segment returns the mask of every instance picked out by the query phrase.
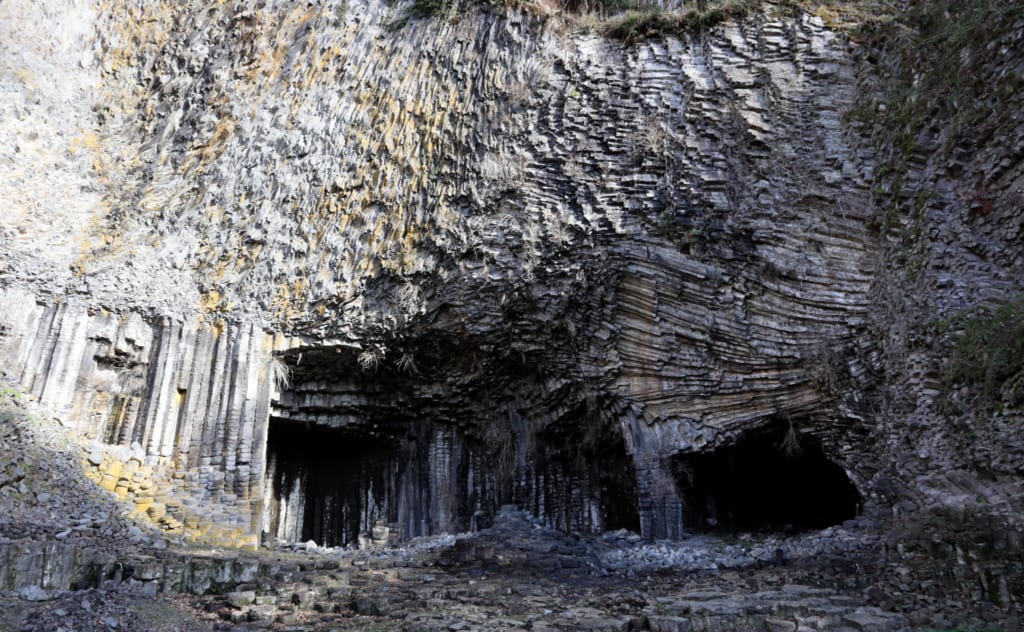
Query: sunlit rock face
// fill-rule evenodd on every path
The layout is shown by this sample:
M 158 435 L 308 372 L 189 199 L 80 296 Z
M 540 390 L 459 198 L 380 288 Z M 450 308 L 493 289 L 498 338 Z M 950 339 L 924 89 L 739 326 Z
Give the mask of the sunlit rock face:
M 812 17 L 773 6 L 686 38 L 656 38 L 626 47 L 551 17 L 472 9 L 454 19 L 401 21 L 403 9 L 380 2 L 184 2 L 42 3 L 17 0 L 1 7 L 3 161 L 0 267 L 3 366 L 36 394 L 74 417 L 78 429 L 109 444 L 137 444 L 175 482 L 172 490 L 245 533 L 347 544 L 379 522 L 407 537 L 484 526 L 501 504 L 516 503 L 562 529 L 630 528 L 652 538 L 681 536 L 692 491 L 677 470 L 687 458 L 724 449 L 781 422 L 811 443 L 857 509 L 878 504 L 872 485 L 880 471 L 870 398 L 879 380 L 879 345 L 867 329 L 880 245 L 869 186 L 874 163 L 867 140 L 845 117 L 856 98 L 854 49 Z

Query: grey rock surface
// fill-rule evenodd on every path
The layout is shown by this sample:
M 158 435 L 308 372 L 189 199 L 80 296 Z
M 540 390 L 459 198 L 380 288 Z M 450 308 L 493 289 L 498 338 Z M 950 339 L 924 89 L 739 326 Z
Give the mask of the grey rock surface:
M 45 487 L 45 461 L 32 451 L 1 453 L 0 505 L 20 511 L 2 533 L 19 588 L 45 569 L 56 570 L 54 589 L 70 587 L 77 543 L 123 538 L 143 547 L 171 540 L 255 549 L 259 541 L 316 542 L 307 553 L 360 544 L 368 551 L 411 538 L 501 527 L 502 504 L 522 505 L 544 528 L 592 534 L 626 529 L 600 556 L 563 541 L 533 566 L 555 572 L 592 564 L 604 572 L 783 564 L 810 550 L 839 558 L 860 551 L 861 540 L 844 530 L 717 548 L 670 545 L 729 518 L 704 506 L 697 464 L 759 437 L 767 451 L 816 451 L 855 488 L 865 520 L 888 520 L 886 546 L 932 570 L 930 559 L 957 560 L 946 576 L 958 602 L 1019 606 L 1018 549 L 1024 509 L 1021 366 L 978 385 L 949 371 L 969 325 L 1001 308 L 1019 306 L 1024 287 L 1022 121 L 1024 18 L 1010 10 L 993 19 L 985 50 L 954 50 L 958 76 L 979 78 L 967 110 L 991 115 L 944 120 L 941 102 L 909 110 L 911 123 L 886 117 L 904 91 L 887 77 L 925 77 L 925 69 L 830 29 L 821 18 L 772 2 L 705 30 L 622 45 L 545 12 L 474 6 L 452 19 L 416 19 L 393 29 L 404 8 L 375 0 L 292 3 L 7 0 L 0 7 L 0 359 L 11 395 L 27 393 L 62 427 L 23 420 L 0 431 L 12 446 L 34 442 L 81 464 L 83 476 L 61 475 L 68 491 Z M 201 593 L 254 570 L 210 561 L 184 579 L 147 578 Z M 934 607 L 932 581 L 893 566 L 885 583 Z M 830 602 L 816 615 L 855 629 L 881 614 Z M 743 609 L 728 597 L 688 626 L 717 626 Z M 598 628 L 632 625 L 617 612 L 583 616 Z M 268 619 L 272 604 L 253 603 L 233 618 Z M 456 545 L 452 565 L 495 553 Z M 778 629 L 814 627 L 814 621 L 772 616 Z M 363 603 L 368 617 L 396 610 L 386 599 Z M 871 603 L 889 609 L 898 600 L 879 588 Z M 668 627 L 684 614 L 648 612 Z
M 154 465 L 170 464 L 194 475 L 201 498 L 250 523 L 260 522 L 262 482 L 277 475 L 264 463 L 269 418 L 332 428 L 381 425 L 374 419 L 418 418 L 438 427 L 419 431 L 429 461 L 413 464 L 432 481 L 429 506 L 401 491 L 393 502 L 411 509 L 397 519 L 405 536 L 436 532 L 469 519 L 441 502 L 460 462 L 490 460 L 497 443 L 518 442 L 513 477 L 566 481 L 548 492 L 528 482 L 512 501 L 533 506 L 563 528 L 601 529 L 567 481 L 596 475 L 561 465 L 544 475 L 526 446 L 537 435 L 572 435 L 586 417 L 623 444 L 621 460 L 636 483 L 642 532 L 648 537 L 681 536 L 682 516 L 667 458 L 728 443 L 747 430 L 786 418 L 838 428 L 849 413 L 813 379 L 814 364 L 823 349 L 855 375 L 865 372 L 860 359 L 875 247 L 868 224 L 870 160 L 859 155 L 839 119 L 855 92 L 854 63 L 840 39 L 814 18 L 790 16 L 770 5 L 746 22 L 722 24 L 708 38 L 658 39 L 627 49 L 592 34 L 557 31 L 544 19 L 517 13 L 474 12 L 456 24 L 422 20 L 392 34 L 385 27 L 395 11 L 380 3 L 353 4 L 343 21 L 325 4 L 306 14 L 286 5 L 251 11 L 223 5 L 201 21 L 186 5 L 125 4 L 78 17 L 95 32 L 78 44 L 90 50 L 104 105 L 93 119 L 63 121 L 97 137 L 95 180 L 103 184 L 104 203 L 94 210 L 62 282 L 71 298 L 49 306 L 24 265 L 12 265 L 3 304 L 29 307 L 11 312 L 6 347 L 24 386 L 77 421 L 83 432 L 111 443 L 139 442 Z M 485 480 L 476 511 L 493 514 L 503 482 L 470 466 L 471 477 Z M 272 532 L 299 540 L 279 499 L 270 497 Z M 831 455 L 851 471 L 853 446 L 835 442 Z M 271 374 L 292 376 L 290 386 L 276 390 Z

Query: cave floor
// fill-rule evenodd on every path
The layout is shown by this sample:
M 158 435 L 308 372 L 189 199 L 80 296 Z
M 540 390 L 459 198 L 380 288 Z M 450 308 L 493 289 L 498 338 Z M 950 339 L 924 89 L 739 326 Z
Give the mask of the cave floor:
M 682 542 L 644 543 L 628 532 L 577 537 L 541 527 L 525 513 L 505 509 L 492 528 L 475 534 L 418 539 L 394 550 L 364 551 L 287 547 L 262 551 L 254 557 L 273 572 L 229 585 L 221 595 L 146 595 L 143 583 L 131 580 L 63 594 L 44 603 L 8 597 L 0 601 L 0 629 L 25 631 L 92 630 L 592 630 L 862 630 L 1019 630 L 1020 614 L 954 599 L 935 575 L 941 571 L 905 556 L 891 560 L 868 522 L 797 536 L 742 534 L 726 537 L 698 536 Z
M 694 536 L 679 542 L 645 542 L 636 534 L 620 530 L 590 537 L 547 529 L 525 512 L 503 507 L 492 527 L 476 533 L 419 538 L 385 550 L 328 549 L 299 545 L 267 547 L 255 553 L 202 549 L 162 536 L 124 519 L 114 499 L 92 488 L 80 474 L 83 452 L 50 417 L 26 415 L 23 402 L 2 417 L 7 462 L 24 470 L 23 477 L 0 488 L 0 574 L 19 588 L 0 592 L 0 631 L 43 632 L 257 630 L 760 630 L 800 632 L 815 630 L 1019 630 L 1024 622 L 1012 599 L 1000 601 L 1004 586 L 1020 577 L 1019 558 L 988 563 L 946 550 L 926 550 L 902 540 L 898 526 L 861 517 L 827 529 L 799 534 L 737 533 Z M 81 567 L 93 555 L 105 570 L 82 590 L 44 591 L 48 572 Z M 229 576 L 187 594 L 166 585 L 172 575 L 182 577 L 223 564 L 260 571 Z

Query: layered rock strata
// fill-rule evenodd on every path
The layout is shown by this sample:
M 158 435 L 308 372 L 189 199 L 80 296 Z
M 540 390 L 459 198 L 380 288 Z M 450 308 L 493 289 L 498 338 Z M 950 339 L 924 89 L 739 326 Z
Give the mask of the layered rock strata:
M 49 405 L 62 410 L 86 436 L 131 449 L 180 496 L 222 518 L 231 543 L 266 530 L 281 538 L 347 544 L 380 522 L 405 537 L 485 526 L 499 505 L 514 501 L 559 528 L 597 531 L 626 526 L 653 538 L 679 538 L 687 521 L 687 457 L 783 429 L 792 448 L 810 442 L 852 481 L 869 512 L 914 494 L 918 468 L 894 479 L 876 447 L 900 434 L 880 421 L 875 396 L 889 348 L 869 326 L 884 254 L 871 185 L 875 159 L 867 128 L 846 124 L 858 93 L 855 47 L 811 16 L 768 2 L 748 17 L 679 37 L 656 37 L 627 47 L 575 28 L 557 16 L 471 8 L 455 19 L 405 20 L 403 10 L 380 2 L 219 4 L 119 1 L 105 5 L 9 2 L 0 13 L 25 15 L 3 31 L 4 200 L 0 319 L 3 368 Z M 347 461 L 336 485 L 316 486 L 331 471 L 332 451 Z M 58 238 L 45 225 L 57 219 L 71 236 Z M 42 147 L 39 129 L 57 141 Z M 698 513 L 717 521 L 714 505 Z

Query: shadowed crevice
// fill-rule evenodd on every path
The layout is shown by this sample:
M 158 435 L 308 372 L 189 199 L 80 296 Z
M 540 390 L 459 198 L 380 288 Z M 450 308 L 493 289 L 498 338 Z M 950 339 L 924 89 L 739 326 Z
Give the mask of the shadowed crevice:
M 700 532 L 741 530 L 760 531 L 800 531 L 825 528 L 855 517 L 861 506 L 860 494 L 842 469 L 826 456 L 820 444 L 813 438 L 799 435 L 781 422 L 746 435 L 736 444 L 707 453 L 676 456 L 674 466 L 678 484 L 685 503 L 684 520 L 687 529 Z

